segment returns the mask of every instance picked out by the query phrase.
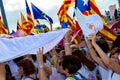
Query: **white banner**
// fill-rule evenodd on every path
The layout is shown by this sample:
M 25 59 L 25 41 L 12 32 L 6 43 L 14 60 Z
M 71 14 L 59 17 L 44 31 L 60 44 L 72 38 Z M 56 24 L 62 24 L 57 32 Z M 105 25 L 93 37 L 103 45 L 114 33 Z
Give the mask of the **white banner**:
M 10 60 L 18 57 L 23 56 L 27 54 L 36 54 L 36 52 L 39 48 L 44 47 L 44 54 L 54 48 L 60 41 L 64 36 L 67 31 L 69 31 L 69 29 L 62 29 L 60 30 L 54 31 L 46 33 L 42 33 L 37 35 L 22 37 L 10 38 L 12 39 L 6 38 L 0 38 L 0 62 L 2 62 Z

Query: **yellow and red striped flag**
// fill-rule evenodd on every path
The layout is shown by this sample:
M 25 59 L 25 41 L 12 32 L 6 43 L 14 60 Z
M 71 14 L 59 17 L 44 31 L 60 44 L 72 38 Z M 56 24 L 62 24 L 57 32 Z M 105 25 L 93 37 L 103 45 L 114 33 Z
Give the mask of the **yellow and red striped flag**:
M 82 35 L 80 33 L 81 31 L 79 27 L 78 29 L 79 26 L 75 23 L 74 23 L 73 19 L 69 16 L 68 11 L 68 10 L 70 7 L 75 5 L 75 0 L 64 0 L 57 14 L 61 24 L 62 28 L 66 28 L 67 27 L 71 29 L 72 29 L 73 32 L 71 36 L 72 38 L 73 36 L 74 40 L 74 42 L 77 44 L 81 43 L 80 42 L 79 38 L 80 38 L 79 34 Z M 79 31 L 80 31 L 77 35 L 78 36 L 74 36 L 74 34 L 75 34 Z M 75 37 L 76 38 L 74 38 L 74 37 Z
M 21 12 L 21 17 L 22 29 L 23 30 L 25 35 L 29 35 L 32 31 L 32 26 L 33 28 L 32 24 L 31 24 L 27 21 L 22 13 Z
M 67 11 L 68 12 L 69 7 L 73 6 L 74 4 L 75 6 L 75 0 L 64 0 L 57 14 L 59 18 L 60 22 L 61 23 L 68 22 L 70 24 L 68 25 L 72 27 L 74 24 L 72 18 L 68 15 Z
M 31 26 L 31 29 L 30 31 L 31 33 L 34 28 L 34 20 L 33 20 L 31 12 L 27 2 L 27 0 L 25 0 L 26 5 L 26 9 L 28 22 Z
M 8 30 L 5 28 L 1 15 L 0 17 L 0 34 L 8 34 Z
M 21 12 L 21 17 L 22 29 L 23 30 L 25 35 L 29 35 L 31 32 L 32 27 L 31 29 L 32 26 L 25 18 L 23 14 Z
M 67 14 L 67 12 L 69 8 L 70 7 L 75 5 L 75 0 L 64 0 L 57 14 L 58 14 L 59 20 L 63 15 Z

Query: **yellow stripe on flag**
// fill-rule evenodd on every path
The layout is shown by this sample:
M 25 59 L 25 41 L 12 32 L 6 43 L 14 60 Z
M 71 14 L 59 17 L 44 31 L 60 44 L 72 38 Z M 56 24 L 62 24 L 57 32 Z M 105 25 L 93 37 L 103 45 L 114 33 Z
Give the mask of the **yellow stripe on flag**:
M 114 35 L 107 31 L 108 30 L 103 29 L 99 31 L 104 35 L 108 34 L 107 35 L 107 37 L 111 38 L 110 39 L 115 41 L 117 37 L 117 36 Z

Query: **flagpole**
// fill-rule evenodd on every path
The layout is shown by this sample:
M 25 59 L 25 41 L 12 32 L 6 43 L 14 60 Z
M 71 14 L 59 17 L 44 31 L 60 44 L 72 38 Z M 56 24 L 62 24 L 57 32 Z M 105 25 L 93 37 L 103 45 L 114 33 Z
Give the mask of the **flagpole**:
M 3 2 L 4 1 L 0 0 L 0 7 L 3 20 L 5 27 L 8 31 L 9 34 L 9 30 L 7 21 L 5 12 Z
M 50 30 L 52 31 L 52 24 L 50 23 L 49 22 L 50 26 Z
M 50 25 L 50 31 L 52 31 L 52 25 L 48 19 L 47 20 L 46 16 L 44 16 Z

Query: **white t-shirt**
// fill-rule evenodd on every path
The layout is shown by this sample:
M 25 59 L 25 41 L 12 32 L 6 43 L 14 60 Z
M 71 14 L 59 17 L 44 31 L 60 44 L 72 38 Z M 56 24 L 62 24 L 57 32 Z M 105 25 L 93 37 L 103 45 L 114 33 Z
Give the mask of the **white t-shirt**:
M 90 71 L 87 69 L 88 68 L 82 65 L 82 67 L 77 71 L 80 72 L 85 78 L 90 79 L 92 79 L 97 80 L 96 74 L 97 70 L 97 66 L 93 71 Z
M 111 69 L 108 69 L 108 79 L 107 80 L 120 80 L 120 74 L 118 74 L 114 72 L 113 75 L 112 75 L 112 70 Z M 112 75 L 112 76 L 111 75 Z
M 16 80 L 19 80 L 21 76 L 20 75 L 18 69 L 18 67 L 13 60 L 11 60 L 8 65 L 9 65 L 10 71 L 11 69 L 12 76 L 14 76 Z
M 52 74 L 50 75 L 50 79 L 48 80 L 65 80 L 65 76 L 60 73 L 58 73 L 56 68 L 52 67 Z
M 103 68 L 100 66 L 98 66 L 98 67 L 102 80 L 107 80 L 108 76 L 108 71 Z
M 34 80 L 31 78 L 27 78 L 23 79 L 23 78 L 20 80 Z
M 36 79 L 36 75 L 34 74 L 30 75 L 29 76 L 31 77 L 27 77 L 23 76 L 21 80 L 31 80 Z

